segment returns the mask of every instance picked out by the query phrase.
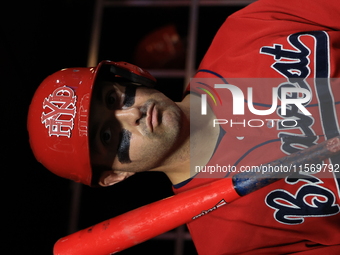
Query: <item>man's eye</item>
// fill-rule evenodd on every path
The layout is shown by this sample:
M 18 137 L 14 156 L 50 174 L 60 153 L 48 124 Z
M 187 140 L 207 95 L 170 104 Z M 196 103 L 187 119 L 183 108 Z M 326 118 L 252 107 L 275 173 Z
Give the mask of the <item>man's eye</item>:
M 109 144 L 111 141 L 112 137 L 111 130 L 109 129 L 104 130 L 101 134 L 101 139 L 104 144 Z
M 105 100 L 106 100 L 106 104 L 109 109 L 113 109 L 116 105 L 117 98 L 116 100 L 116 95 L 115 91 L 112 91 L 108 93 Z

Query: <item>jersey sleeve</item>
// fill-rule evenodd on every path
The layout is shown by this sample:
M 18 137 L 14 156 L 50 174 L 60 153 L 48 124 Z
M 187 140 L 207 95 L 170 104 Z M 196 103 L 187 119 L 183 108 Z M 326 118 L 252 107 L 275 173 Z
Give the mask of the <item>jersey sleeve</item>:
M 197 73 L 195 77 L 213 77 L 212 72 L 217 73 L 221 76 L 230 78 L 249 77 L 254 78 L 259 77 L 276 78 L 277 74 L 273 69 L 268 71 L 268 66 L 272 65 L 272 59 L 264 56 L 260 54 L 261 48 L 266 46 L 275 47 L 274 44 L 287 45 L 287 38 L 291 35 L 303 32 L 320 31 L 324 31 L 330 39 L 328 48 L 330 53 L 332 68 L 330 73 L 330 77 L 340 77 L 339 65 L 340 31 L 339 13 L 340 15 L 340 3 L 336 0 L 315 0 L 311 1 L 307 0 L 300 0 L 296 1 L 292 0 L 281 1 L 271 0 L 259 0 L 228 17 L 214 38 L 206 54 L 202 60 Z M 296 51 L 295 47 L 291 47 L 290 51 Z M 200 70 L 209 70 L 211 73 L 203 72 Z
M 233 17 L 239 17 L 267 21 L 271 20 L 291 21 L 293 27 L 296 23 L 314 25 L 317 27 L 323 27 L 326 29 L 339 31 L 340 29 L 339 17 L 340 11 L 340 5 L 338 0 L 315 0 L 311 1 L 309 0 L 287 0 L 283 1 L 271 0 L 260 0 L 237 12 Z

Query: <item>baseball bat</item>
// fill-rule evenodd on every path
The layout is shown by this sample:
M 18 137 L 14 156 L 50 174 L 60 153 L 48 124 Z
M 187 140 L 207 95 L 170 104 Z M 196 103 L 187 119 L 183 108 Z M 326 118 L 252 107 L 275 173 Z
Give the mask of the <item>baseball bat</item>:
M 108 255 L 113 254 L 138 244 L 193 220 L 198 215 L 203 215 L 211 208 L 218 209 L 218 207 L 257 190 L 285 177 L 291 174 L 291 172 L 278 171 L 269 173 L 249 173 L 245 172 L 236 174 L 231 178 L 220 179 L 211 183 L 138 208 L 62 238 L 57 241 L 54 246 L 54 255 Z M 295 170 L 294 166 L 300 166 L 306 164 L 317 164 L 328 158 L 338 155 L 340 150 L 340 135 L 321 143 L 269 163 L 267 165 L 276 166 L 285 166 Z

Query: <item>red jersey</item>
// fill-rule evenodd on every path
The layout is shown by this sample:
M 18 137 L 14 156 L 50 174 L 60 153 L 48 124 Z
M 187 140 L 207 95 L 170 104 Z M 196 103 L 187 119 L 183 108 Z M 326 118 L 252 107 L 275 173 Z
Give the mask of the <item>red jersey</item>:
M 225 121 L 219 122 L 221 131 L 214 153 L 207 166 L 251 167 L 272 161 L 340 134 L 339 122 L 340 108 L 340 85 L 326 78 L 340 77 L 340 25 L 338 21 L 340 6 L 337 0 L 323 1 L 288 0 L 284 1 L 260 0 L 229 17 L 219 30 L 201 63 L 195 78 L 213 78 L 212 82 L 199 82 L 195 79 L 191 82 L 189 91 L 198 94 L 211 94 L 207 100 L 217 119 Z M 340 254 L 340 156 L 319 163 L 330 171 L 319 173 L 296 173 L 226 205 L 221 206 L 187 224 L 199 255 L 240 254 Z M 303 106 L 312 114 L 307 116 L 295 105 L 287 109 L 285 117 L 280 111 L 274 111 L 270 115 L 254 118 L 247 109 L 246 102 L 244 115 L 233 116 L 231 103 L 221 106 L 222 102 L 232 102 L 230 91 L 213 88 L 215 83 L 228 84 L 236 78 L 253 78 L 253 106 L 263 110 L 272 105 L 272 90 L 260 82 L 257 78 L 274 78 L 281 81 L 280 85 L 300 87 L 308 90 L 311 95 L 310 101 Z M 175 194 L 215 180 L 205 169 L 192 178 L 174 186 Z M 241 81 L 240 89 L 246 96 L 248 83 L 243 86 Z M 231 177 L 232 172 L 224 172 L 216 177 Z M 288 117 L 293 123 L 279 121 Z

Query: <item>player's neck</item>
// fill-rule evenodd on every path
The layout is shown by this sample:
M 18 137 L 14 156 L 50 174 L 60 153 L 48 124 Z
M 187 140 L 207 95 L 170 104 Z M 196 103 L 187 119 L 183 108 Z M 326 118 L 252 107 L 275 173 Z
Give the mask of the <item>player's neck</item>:
M 177 103 L 178 107 L 181 109 L 182 113 L 180 136 L 176 145 L 171 155 L 167 158 L 166 162 L 163 166 L 162 170 L 168 177 L 173 184 L 176 184 L 189 178 L 190 178 L 190 170 L 189 172 L 190 166 L 190 99 L 187 95 L 182 101 Z
M 213 154 L 217 141 L 220 130 L 218 126 L 213 127 L 213 119 L 216 118 L 214 114 L 208 104 L 207 108 L 207 112 L 204 116 L 201 112 L 201 97 L 195 95 L 191 95 L 190 122 L 190 151 L 191 171 L 192 175 L 196 174 L 195 172 L 196 166 L 203 166 L 207 164 Z
M 179 183 L 195 175 L 195 165 L 199 166 L 206 165 L 210 159 L 215 148 L 219 133 L 219 127 L 212 127 L 212 119 L 216 117 L 208 106 L 208 111 L 206 116 L 202 116 L 200 112 L 201 108 L 196 106 L 200 104 L 200 97 L 193 95 L 188 95 L 179 105 L 183 112 L 188 123 L 184 127 L 187 134 L 184 138 L 184 140 L 180 148 L 178 148 L 171 158 L 171 162 L 167 164 L 168 168 L 164 171 L 167 175 L 173 184 Z

